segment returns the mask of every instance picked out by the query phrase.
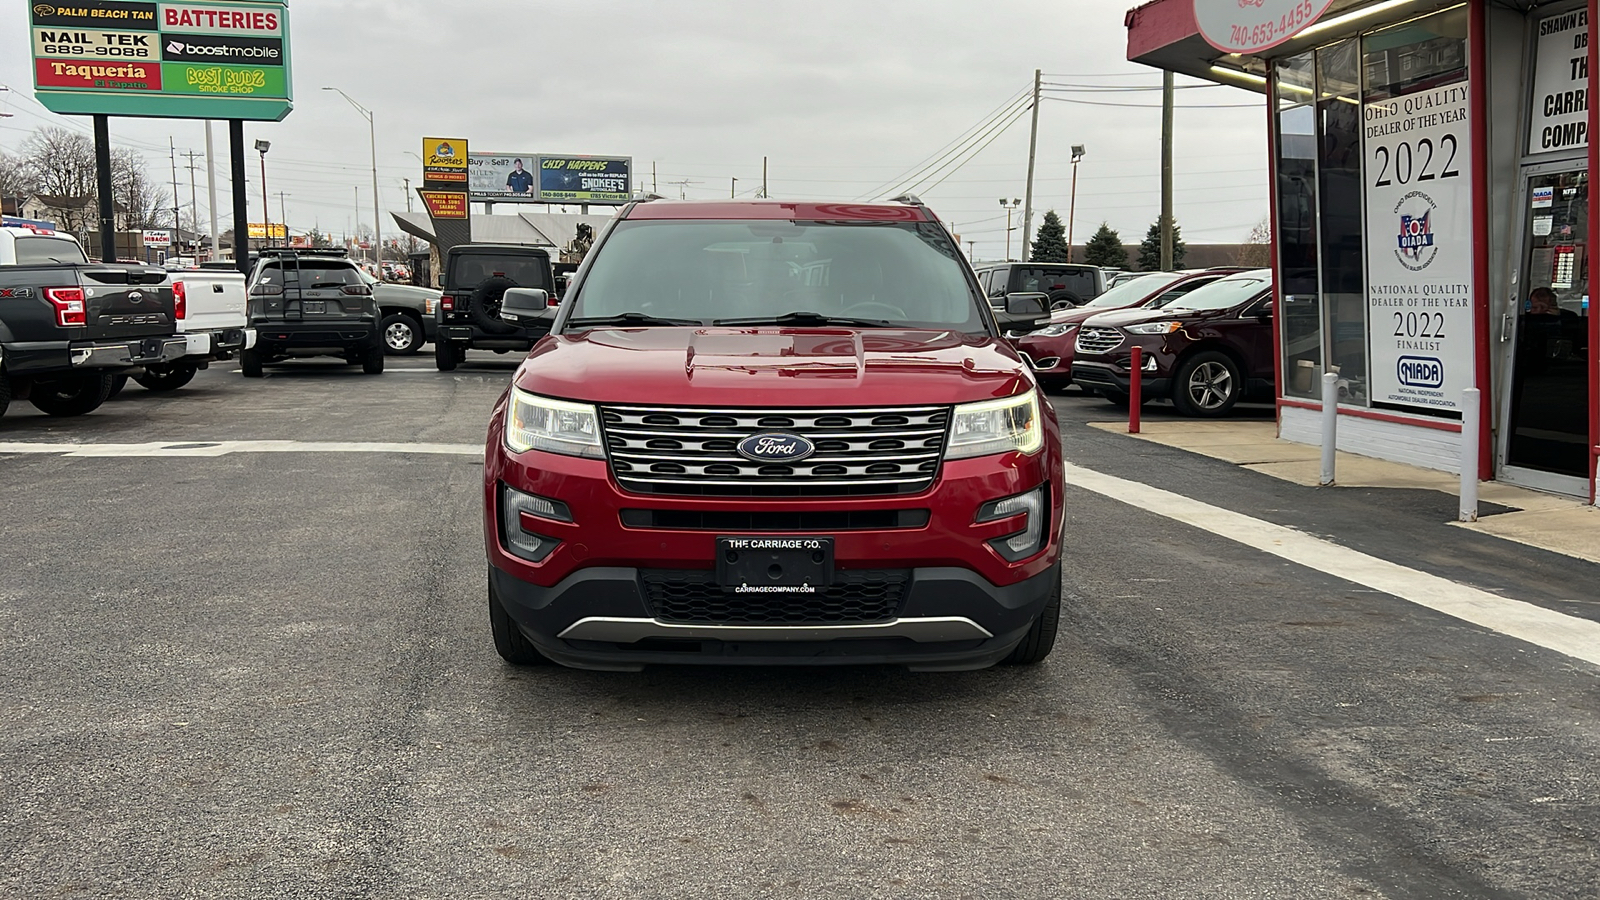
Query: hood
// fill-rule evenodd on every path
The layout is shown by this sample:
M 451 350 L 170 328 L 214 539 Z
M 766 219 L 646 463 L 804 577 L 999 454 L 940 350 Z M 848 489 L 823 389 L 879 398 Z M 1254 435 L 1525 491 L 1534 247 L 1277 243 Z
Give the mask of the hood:
M 890 406 L 958 403 L 1013 395 L 1033 386 L 1030 373 L 1007 343 L 987 336 L 951 331 L 880 329 L 807 329 L 772 327 L 595 329 L 573 335 L 549 335 L 537 344 L 514 378 L 519 388 L 544 395 L 591 402 L 660 405 L 786 407 L 823 406 Z
M 1166 309 L 1152 309 L 1139 307 L 1114 310 L 1100 313 L 1083 322 L 1083 327 L 1119 327 L 1153 321 L 1170 320 L 1183 320 L 1195 318 L 1201 314 L 1195 312 Z

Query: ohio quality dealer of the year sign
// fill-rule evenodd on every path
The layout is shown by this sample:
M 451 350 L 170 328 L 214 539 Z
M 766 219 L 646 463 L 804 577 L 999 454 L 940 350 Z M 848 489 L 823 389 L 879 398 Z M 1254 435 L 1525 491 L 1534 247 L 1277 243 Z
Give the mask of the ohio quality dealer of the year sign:
M 292 108 L 288 13 L 283 0 L 231 0 L 219 3 L 165 3 L 124 0 L 82 0 L 69 3 L 34 2 L 29 5 L 36 97 L 50 110 L 62 114 L 261 120 L 280 121 Z

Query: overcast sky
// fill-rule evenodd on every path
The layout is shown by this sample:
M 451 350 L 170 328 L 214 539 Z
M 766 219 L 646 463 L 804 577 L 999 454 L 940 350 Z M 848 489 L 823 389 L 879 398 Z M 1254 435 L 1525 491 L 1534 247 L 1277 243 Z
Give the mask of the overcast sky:
M 1159 87 L 1159 72 L 1125 61 L 1124 6 L 1075 0 L 812 0 L 806 3 L 697 0 L 561 3 L 503 0 L 298 0 L 290 5 L 295 109 L 282 123 L 247 123 L 246 138 L 271 140 L 267 176 L 275 222 L 282 190 L 291 227 L 341 231 L 350 226 L 359 187 L 363 222 L 372 220 L 367 122 L 324 84 L 340 87 L 376 113 L 380 191 L 385 210 L 406 208 L 402 177 L 417 179 L 422 135 L 467 137 L 474 151 L 582 153 L 633 156 L 637 184 L 648 189 L 653 162 L 661 194 L 694 198 L 727 197 L 734 177 L 742 194 L 759 187 L 762 156 L 768 157 L 772 196 L 854 199 L 892 185 L 1029 87 L 1036 67 L 1055 85 Z M 1068 211 L 1071 144 L 1081 143 L 1075 238 L 1081 243 L 1103 219 L 1135 243 L 1159 213 L 1159 91 L 1073 91 L 1041 103 L 1035 207 Z M 1178 91 L 1175 215 L 1190 243 L 1240 241 L 1267 212 L 1263 97 L 1238 88 L 1214 87 Z M 1006 217 L 997 200 L 1024 196 L 1029 121 L 1025 115 L 961 168 L 920 195 L 986 259 L 1004 255 Z M 26 2 L 8 0 L 0 11 L 11 24 L 0 30 L 0 82 L 17 92 L 0 96 L 0 148 L 13 153 L 31 129 L 47 121 L 88 130 L 89 120 L 55 118 L 33 102 Z M 112 141 L 148 150 L 153 175 L 170 179 L 167 143 L 203 152 L 204 126 L 189 120 L 112 119 Z M 254 152 L 250 153 L 250 218 L 259 219 L 260 189 Z M 226 125 L 215 127 L 221 191 L 226 191 Z M 181 199 L 189 203 L 188 172 L 180 170 Z M 204 173 L 199 173 L 201 217 L 206 217 Z

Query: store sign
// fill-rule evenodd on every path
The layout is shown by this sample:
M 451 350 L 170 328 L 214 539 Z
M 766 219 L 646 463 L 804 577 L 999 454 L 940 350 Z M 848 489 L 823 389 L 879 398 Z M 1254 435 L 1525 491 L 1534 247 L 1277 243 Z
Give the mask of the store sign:
M 1372 402 L 1433 410 L 1458 410 L 1464 389 L 1475 386 L 1475 352 L 1469 91 L 1465 80 L 1363 105 L 1368 323 L 1370 352 L 1368 396 Z
M 248 237 L 252 239 L 283 239 L 287 237 L 287 227 L 281 223 L 248 223 Z
M 146 247 L 158 248 L 164 250 L 172 245 L 172 231 L 143 231 L 139 233 Z
M 231 0 L 219 3 L 165 3 L 116 0 L 79 0 L 69 4 L 31 3 L 33 65 L 37 98 L 55 113 L 279 121 L 292 109 L 292 80 L 289 70 L 288 21 L 284 0 Z
M 539 171 L 539 156 L 532 153 L 509 154 L 505 153 L 470 153 L 468 159 L 468 190 L 473 201 L 508 202 L 538 202 L 537 175 Z
M 631 198 L 631 158 L 622 157 L 570 156 L 541 155 L 539 159 L 538 198 L 539 202 L 623 204 Z
M 468 143 L 466 139 L 424 137 L 422 153 L 424 181 L 430 183 L 466 183 L 468 179 Z
M 469 218 L 468 196 L 465 192 L 449 191 L 435 191 L 419 189 L 419 193 L 432 219 L 454 219 L 463 220 Z
M 1194 16 L 1202 36 L 1213 47 L 1229 53 L 1253 53 L 1284 43 L 1317 20 L 1331 4 L 1332 0 L 1194 0 Z
M 1536 31 L 1533 94 L 1530 112 L 1529 142 L 1527 152 L 1531 154 L 1586 148 L 1588 144 L 1588 53 L 1587 9 L 1566 12 L 1539 20 Z

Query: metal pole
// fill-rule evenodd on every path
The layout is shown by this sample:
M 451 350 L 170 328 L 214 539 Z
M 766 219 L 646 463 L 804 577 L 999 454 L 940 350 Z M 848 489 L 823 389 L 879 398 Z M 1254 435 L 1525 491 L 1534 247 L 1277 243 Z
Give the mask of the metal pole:
M 219 256 L 219 230 L 215 170 L 213 148 L 212 121 L 208 119 L 205 124 L 208 192 L 208 204 L 210 220 L 210 225 L 209 229 L 211 246 L 210 258 L 214 259 Z
M 181 230 L 179 185 L 175 161 L 176 154 L 173 139 L 169 135 L 169 157 L 172 169 L 172 199 L 173 205 L 172 210 L 174 214 L 173 225 L 174 233 Z
M 1006 260 L 1011 261 L 1011 253 L 1012 211 L 1013 207 L 1007 206 L 1006 247 Z
M 1172 143 L 1174 83 L 1172 71 L 1164 71 L 1163 76 L 1161 170 L 1160 266 L 1163 271 L 1174 270 L 1174 251 L 1172 206 L 1173 192 L 1172 169 Z
M 1142 347 L 1135 345 L 1132 349 L 1130 364 L 1129 411 L 1128 434 L 1138 434 L 1141 430 L 1142 386 L 1143 355 Z
M 114 204 L 108 120 L 107 115 L 93 115 L 95 148 L 101 257 L 104 262 L 112 263 L 116 261 Z
M 1322 433 L 1320 486 L 1329 486 L 1335 484 L 1335 466 L 1337 446 L 1337 374 L 1329 372 L 1322 375 L 1322 402 L 1321 429 Z
M 260 151 L 261 179 L 263 205 L 264 229 L 263 246 L 271 246 L 272 233 L 268 200 L 268 193 L 265 164 L 265 151 Z
M 1074 156 L 1071 167 L 1071 183 L 1069 205 L 1068 236 L 1067 244 L 1068 248 L 1067 263 L 1073 262 L 1075 211 L 1076 174 L 1078 158 Z
M 730 199 L 735 198 L 736 196 L 736 191 L 737 177 L 732 177 L 730 185 Z
M 194 232 L 198 231 L 199 225 L 196 181 L 194 159 L 199 155 L 193 151 L 189 151 L 185 154 L 189 163 L 188 167 L 191 177 L 191 214 Z M 198 234 L 192 234 L 197 239 L 193 242 L 198 245 Z M 178 236 L 181 242 L 181 227 Z M 198 256 L 198 246 L 194 249 Z
M 1479 514 L 1479 436 L 1481 424 L 1481 396 L 1478 388 L 1468 388 L 1463 391 L 1462 406 L 1462 416 L 1459 520 L 1463 522 L 1477 522 Z
M 769 197 L 768 188 L 768 158 L 763 155 L 762 182 L 761 196 L 764 200 Z
M 280 203 L 280 219 L 285 229 L 286 238 L 288 234 L 286 208 L 285 198 L 286 196 L 285 192 L 279 191 Z
M 246 171 L 243 121 L 238 119 L 229 120 L 230 152 L 233 222 L 233 253 L 236 266 L 240 272 L 248 275 L 250 271 L 250 262 L 248 250 L 248 226 Z
M 382 280 L 381 237 L 381 225 L 380 202 L 378 187 L 378 175 L 376 159 L 375 126 L 375 114 L 368 109 L 367 116 L 369 123 L 369 131 L 372 165 L 372 179 L 374 211 L 374 233 L 373 240 L 374 276 Z
M 1026 179 L 1022 251 L 1024 258 L 1030 256 L 1031 224 L 1036 151 L 1041 83 L 1041 70 L 1036 68 L 1033 87 L 1031 123 L 1029 146 L 1029 153 Z

